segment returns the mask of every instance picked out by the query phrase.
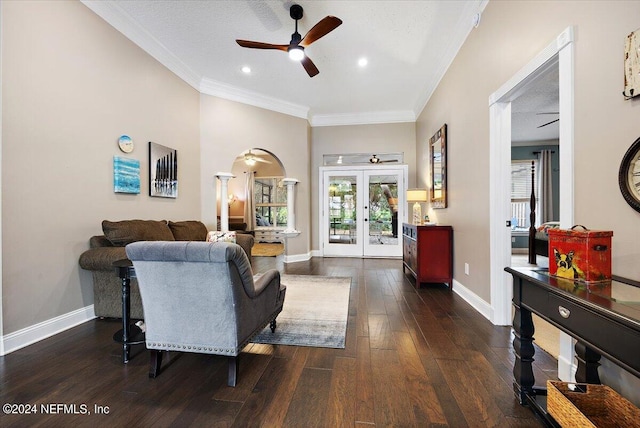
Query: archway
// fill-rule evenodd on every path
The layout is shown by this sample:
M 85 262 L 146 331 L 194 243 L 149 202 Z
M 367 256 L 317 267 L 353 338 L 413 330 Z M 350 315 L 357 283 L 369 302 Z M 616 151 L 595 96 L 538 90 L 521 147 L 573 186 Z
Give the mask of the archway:
M 236 178 L 230 181 L 228 199 L 230 211 L 230 223 L 240 221 L 246 224 L 246 229 L 253 232 L 257 241 L 276 242 L 283 242 L 280 232 L 287 227 L 287 189 L 282 180 L 286 177 L 286 172 L 281 160 L 273 153 L 260 147 L 243 150 L 236 158 L 232 166 L 231 172 Z

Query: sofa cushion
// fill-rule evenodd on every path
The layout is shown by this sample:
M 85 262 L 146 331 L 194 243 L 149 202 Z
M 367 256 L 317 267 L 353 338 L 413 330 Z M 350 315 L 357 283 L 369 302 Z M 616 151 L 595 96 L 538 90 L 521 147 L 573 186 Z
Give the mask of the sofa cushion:
M 104 235 L 101 235 L 97 236 L 92 236 L 89 241 L 89 245 L 91 249 L 96 248 L 108 247 L 112 247 L 113 245 Z
M 130 243 L 140 241 L 175 241 L 174 237 L 166 221 L 142 220 L 128 220 L 112 222 L 105 219 L 102 223 L 103 232 L 107 239 L 115 246 L 125 246 Z
M 205 241 L 207 236 L 208 231 L 205 225 L 199 221 L 185 221 L 175 222 L 169 221 L 168 225 L 176 241 Z

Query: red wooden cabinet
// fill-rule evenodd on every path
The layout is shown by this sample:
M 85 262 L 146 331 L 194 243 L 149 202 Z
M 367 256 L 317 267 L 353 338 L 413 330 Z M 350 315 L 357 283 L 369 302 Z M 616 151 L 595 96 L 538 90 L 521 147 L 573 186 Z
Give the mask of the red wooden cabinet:
M 453 230 L 451 226 L 421 226 L 403 223 L 403 271 L 409 270 L 416 280 L 416 287 L 420 288 L 421 283 L 447 283 L 452 290 L 453 264 Z

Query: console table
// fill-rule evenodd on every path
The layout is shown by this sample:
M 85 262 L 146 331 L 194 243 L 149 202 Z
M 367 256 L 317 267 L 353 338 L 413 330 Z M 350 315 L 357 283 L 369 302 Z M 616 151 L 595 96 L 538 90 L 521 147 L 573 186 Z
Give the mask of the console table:
M 122 320 L 123 328 L 115 333 L 113 337 L 115 342 L 122 343 L 123 349 L 123 363 L 128 363 L 130 356 L 130 349 L 132 345 L 145 343 L 145 334 L 136 324 L 130 324 L 130 279 L 135 277 L 135 270 L 132 263 L 129 259 L 122 259 L 113 263 L 116 272 L 122 282 Z
M 549 426 L 557 426 L 554 420 L 546 411 L 546 389 L 536 387 L 532 367 L 534 357 L 532 312 L 578 340 L 575 347 L 578 364 L 575 381 L 582 383 L 600 383 L 598 372 L 599 361 L 602 355 L 634 375 L 640 378 L 640 282 L 614 276 L 612 281 L 588 284 L 550 276 L 547 269 L 533 268 L 508 268 L 504 270 L 513 275 L 513 304 L 515 311 L 513 322 L 515 361 L 513 370 L 514 378 L 514 391 L 520 404 L 528 405 L 546 421 Z
M 416 287 L 420 288 L 421 283 L 447 283 L 452 290 L 453 268 L 453 230 L 451 226 L 416 225 L 403 223 L 402 227 L 403 237 L 403 273 L 408 269 L 416 281 Z

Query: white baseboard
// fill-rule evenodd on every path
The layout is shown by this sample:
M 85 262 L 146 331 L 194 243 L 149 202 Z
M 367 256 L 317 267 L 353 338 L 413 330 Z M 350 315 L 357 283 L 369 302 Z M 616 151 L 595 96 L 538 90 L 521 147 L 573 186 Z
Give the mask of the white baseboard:
M 314 257 L 323 257 L 323 252 L 320 250 L 312 250 L 311 252 L 311 256 Z
M 454 285 L 453 290 L 475 309 L 486 318 L 493 323 L 493 310 L 489 304 L 454 279 Z M 577 367 L 574 361 L 570 360 L 563 355 L 563 349 L 561 343 L 561 351 L 558 360 L 558 378 L 565 382 L 575 382 L 575 374 Z M 571 337 L 568 336 L 569 340 L 569 345 L 573 348 L 573 343 Z M 568 353 L 572 358 L 573 354 Z
M 310 260 L 312 256 L 311 252 L 304 254 L 288 255 L 284 255 L 284 260 L 283 258 L 284 263 L 290 263 L 304 261 Z
M 474 293 L 457 281 L 453 279 L 453 291 L 461 297 L 482 315 L 490 321 L 492 321 L 493 317 L 493 311 L 489 303 L 480 298 Z
M 69 329 L 92 319 L 96 318 L 94 311 L 94 306 L 90 305 L 34 325 L 3 336 L 4 348 L 4 353 L 1 355 L 5 355 Z

